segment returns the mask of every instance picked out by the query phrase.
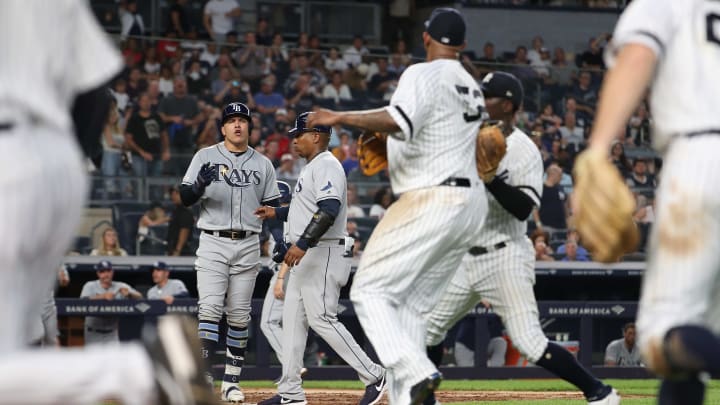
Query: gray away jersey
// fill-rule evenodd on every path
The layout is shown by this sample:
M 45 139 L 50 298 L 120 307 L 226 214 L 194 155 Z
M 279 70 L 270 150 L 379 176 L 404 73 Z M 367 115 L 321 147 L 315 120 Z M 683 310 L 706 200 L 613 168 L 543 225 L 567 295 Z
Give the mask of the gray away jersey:
M 261 232 L 262 221 L 253 212 L 265 202 L 281 197 L 276 182 L 275 170 L 270 160 L 250 147 L 245 153 L 238 156 L 227 150 L 223 141 L 215 145 L 201 149 L 194 156 L 183 179 L 182 184 L 192 185 L 195 181 L 202 165 L 208 162 L 216 166 L 216 178 L 206 189 L 200 200 L 201 209 L 197 227 L 204 230 L 249 230 L 257 233 Z
M 333 224 L 320 239 L 340 239 L 346 236 L 347 209 L 346 198 L 346 179 L 344 171 L 339 161 L 330 152 L 326 151 L 319 154 L 304 167 L 300 174 L 293 193 L 288 215 L 288 241 L 294 244 L 298 241 L 318 208 L 318 202 L 328 199 L 335 199 L 340 201 L 340 211 Z
M 623 337 L 619 339 L 614 340 L 607 346 L 606 350 L 605 359 L 613 361 L 618 366 L 641 366 L 641 358 L 640 351 L 637 345 L 634 345 L 632 351 L 628 351 Z
M 113 281 L 108 289 L 103 288 L 98 280 L 86 282 L 83 287 L 79 298 L 89 298 L 99 294 L 103 294 L 107 292 L 111 292 L 115 293 L 114 299 L 125 299 L 119 292 L 122 287 L 126 288 L 131 292 L 137 292 L 133 287 L 123 282 Z M 85 325 L 97 329 L 112 329 L 117 328 L 118 322 L 117 317 L 101 317 L 87 316 L 85 319 Z
M 175 296 L 179 294 L 186 293 L 188 292 L 187 288 L 181 280 L 173 279 L 169 279 L 164 287 L 160 288 L 157 284 L 147 291 L 147 299 L 160 299 L 167 296 Z
M 507 152 L 499 164 L 496 174 L 508 184 L 519 188 L 529 196 L 539 209 L 542 189 L 544 171 L 541 155 L 537 147 L 527 135 L 516 127 L 513 132 L 506 138 Z M 521 238 L 526 234 L 528 222 L 519 220 L 499 204 L 492 194 L 488 192 L 489 209 L 480 238 L 477 243 L 478 246 L 491 246 L 497 243 Z

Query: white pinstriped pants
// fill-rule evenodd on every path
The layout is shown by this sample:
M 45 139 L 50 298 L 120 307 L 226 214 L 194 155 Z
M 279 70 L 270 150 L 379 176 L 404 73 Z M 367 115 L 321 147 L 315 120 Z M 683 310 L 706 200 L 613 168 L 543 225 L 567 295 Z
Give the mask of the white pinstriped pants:
M 657 193 L 656 212 L 656 222 L 652 229 L 647 269 L 643 277 L 637 324 L 639 348 L 648 348 L 650 340 L 661 340 L 669 329 L 676 326 L 693 324 L 706 326 L 716 334 L 720 334 L 720 197 L 720 160 L 717 155 L 720 150 L 720 137 L 713 135 L 674 139 L 664 160 L 662 180 Z
M 383 364 L 388 370 L 390 404 L 406 405 L 409 401 L 409 391 L 412 386 L 438 370 L 427 357 L 425 349 L 426 317 L 438 301 L 459 265 L 461 259 L 478 235 L 487 212 L 487 201 L 484 186 L 468 188 L 439 186 L 404 193 L 388 210 L 375 229 L 362 256 L 351 290 L 351 297 L 360 322 Z
M 440 343 L 449 329 L 479 303 L 481 298 L 486 299 L 490 302 L 495 313 L 499 315 L 514 345 L 532 362 L 537 361 L 547 347 L 548 340 L 541 328 L 538 310 L 533 288 L 535 282 L 534 263 L 534 253 L 531 242 L 524 236 L 523 239 L 507 242 L 507 247 L 478 256 L 466 254 L 459 269 L 441 299 L 428 318 L 428 333 L 426 343 L 431 346 Z
M 95 404 L 109 398 L 119 399 L 126 405 L 152 404 L 154 395 L 152 368 L 149 358 L 139 345 L 99 345 L 84 350 L 24 349 L 33 323 L 40 319 L 42 305 L 56 278 L 56 269 L 74 236 L 80 220 L 87 191 L 87 179 L 82 157 L 72 135 L 35 127 L 18 126 L 14 129 L 0 132 L 0 189 L 3 193 L 0 203 L 0 329 L 0 404 Z

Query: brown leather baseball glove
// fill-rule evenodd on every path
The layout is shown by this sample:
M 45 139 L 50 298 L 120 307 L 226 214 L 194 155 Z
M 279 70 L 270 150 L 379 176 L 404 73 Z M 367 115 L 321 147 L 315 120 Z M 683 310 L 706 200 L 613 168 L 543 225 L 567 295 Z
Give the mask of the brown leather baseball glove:
M 379 132 L 370 132 L 366 131 L 361 134 L 358 140 L 358 146 L 357 153 L 360 167 L 364 175 L 369 176 L 375 175 L 382 170 L 388 167 L 387 154 L 387 134 Z
M 579 155 L 576 160 L 574 170 L 575 184 L 571 200 L 573 208 L 573 221 L 581 237 L 584 246 L 588 248 L 596 261 L 607 262 L 617 261 L 623 254 L 635 251 L 639 241 L 639 232 L 633 218 L 636 206 L 635 198 L 623 180 L 619 172 L 601 151 L 589 149 Z
M 506 152 L 507 148 L 505 137 L 502 131 L 502 121 L 486 121 L 482 124 L 477 136 L 476 151 L 476 163 L 479 176 L 486 183 L 490 182 L 494 177 L 499 164 Z

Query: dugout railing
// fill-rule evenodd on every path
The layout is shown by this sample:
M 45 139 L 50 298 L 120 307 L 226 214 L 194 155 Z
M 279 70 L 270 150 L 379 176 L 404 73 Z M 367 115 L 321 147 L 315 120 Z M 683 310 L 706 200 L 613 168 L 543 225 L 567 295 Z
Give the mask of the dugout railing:
M 628 321 L 635 318 L 637 303 L 633 301 L 539 301 L 540 318 L 579 320 L 579 332 L 575 338 L 579 343 L 578 359 L 601 378 L 644 378 L 650 376 L 644 369 L 635 367 L 605 367 L 593 365 L 593 339 L 605 321 Z M 129 317 L 148 320 L 169 313 L 184 313 L 193 316 L 197 313 L 197 299 L 179 299 L 170 306 L 159 300 L 121 300 L 101 302 L 75 298 L 56 298 L 59 317 L 108 316 Z M 589 276 L 612 277 L 641 276 L 645 263 L 633 262 L 622 262 L 607 266 L 597 263 L 561 262 L 539 262 L 535 273 L 563 277 L 578 277 Z M 273 361 L 271 349 L 259 327 L 262 299 L 256 297 L 253 301 L 250 349 L 253 354 L 252 359 L 242 372 L 246 379 L 276 379 L 281 369 Z M 447 378 L 469 379 L 550 378 L 551 374 L 539 367 L 489 367 L 485 365 L 484 350 L 475 350 L 475 367 L 442 367 L 441 369 Z M 131 256 L 110 258 L 117 272 L 147 272 L 155 260 L 164 260 L 174 272 L 193 271 L 193 257 Z M 487 331 L 487 319 L 491 312 L 480 305 L 467 315 L 475 320 L 475 347 L 486 348 L 489 338 Z M 357 376 L 352 369 L 346 366 L 309 367 L 313 379 L 353 379 Z M 65 263 L 71 273 L 92 271 L 92 265 L 98 261 L 99 257 L 77 256 L 65 257 Z M 356 317 L 351 303 L 342 299 L 338 316 L 345 322 Z M 360 337 L 361 341 L 368 341 Z

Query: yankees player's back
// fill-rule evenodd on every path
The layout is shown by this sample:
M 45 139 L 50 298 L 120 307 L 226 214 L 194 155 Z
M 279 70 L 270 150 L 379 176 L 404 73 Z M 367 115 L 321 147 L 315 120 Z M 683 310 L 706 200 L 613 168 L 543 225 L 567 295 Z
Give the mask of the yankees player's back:
M 399 194 L 410 190 L 437 186 L 449 177 L 469 178 L 477 181 L 478 175 L 475 169 L 474 154 L 470 153 L 475 147 L 474 143 L 484 107 L 483 96 L 478 84 L 456 59 L 436 59 L 429 62 L 416 63 L 407 68 L 400 78 L 400 82 L 387 110 L 403 132 L 388 138 L 387 146 L 390 178 L 394 193 Z
M 650 94 L 650 103 L 653 121 L 653 142 L 657 149 L 663 150 L 674 136 L 711 130 L 717 131 L 720 126 L 720 118 L 717 107 L 717 96 L 720 92 L 720 80 L 716 80 L 720 67 L 720 2 L 707 0 L 674 1 L 665 0 L 661 1 L 636 1 L 630 5 L 620 18 L 613 35 L 613 39 L 605 55 L 613 63 L 617 52 L 626 44 L 637 43 L 649 47 L 656 55 L 658 63 Z
M 208 164 L 214 168 L 214 178 L 212 184 L 216 187 L 208 186 L 200 199 L 201 209 L 197 227 L 203 230 L 242 230 L 260 233 L 263 221 L 251 213 L 263 203 L 278 198 L 279 194 L 273 191 L 275 185 L 274 168 L 270 160 L 250 147 L 244 153 L 240 154 L 229 151 L 224 142 L 219 143 L 199 150 L 194 156 L 182 181 L 183 186 L 192 186 L 198 173 L 203 165 Z

